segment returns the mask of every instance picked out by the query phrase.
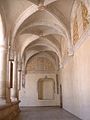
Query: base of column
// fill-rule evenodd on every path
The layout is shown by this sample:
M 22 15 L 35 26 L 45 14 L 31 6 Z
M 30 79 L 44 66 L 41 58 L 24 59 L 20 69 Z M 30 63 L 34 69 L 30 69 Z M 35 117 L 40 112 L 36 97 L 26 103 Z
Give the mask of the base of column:
M 11 88 L 11 101 L 13 102 L 18 101 L 17 94 L 17 92 L 15 88 Z
M 5 105 L 6 105 L 6 100 L 2 98 L 0 98 L 0 106 Z
M 7 105 L 7 104 L 1 107 L 0 110 L 0 120 L 13 120 L 13 118 L 14 118 L 18 115 L 20 111 L 19 106 L 19 101 L 15 102 L 12 103 Z
M 10 94 L 10 88 L 6 88 L 6 103 L 9 104 L 11 103 Z

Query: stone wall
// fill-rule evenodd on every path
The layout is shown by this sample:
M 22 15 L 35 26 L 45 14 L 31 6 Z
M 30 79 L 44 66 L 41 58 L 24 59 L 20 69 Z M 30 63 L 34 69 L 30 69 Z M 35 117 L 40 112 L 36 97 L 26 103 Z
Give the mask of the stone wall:
M 60 106 L 60 93 L 61 92 L 57 93 L 57 85 L 56 78 L 56 74 L 43 74 L 37 73 L 39 74 L 35 73 L 37 74 L 32 73 L 34 74 L 28 74 L 30 73 L 26 74 L 25 84 L 25 88 L 22 88 L 21 92 L 20 90 L 20 99 L 21 101 L 20 106 Z M 40 79 L 44 79 L 44 77 L 47 82 L 46 77 L 50 79 L 50 78 L 54 80 L 55 85 L 54 92 L 54 99 L 50 100 L 39 100 L 38 97 L 38 82 Z M 50 88 L 47 87 L 47 90 L 50 95 Z M 60 86 L 59 84 L 58 86 Z
M 64 109 L 65 109 L 75 115 L 84 120 L 90 120 L 90 94 L 89 96 L 90 90 L 90 41 L 90 37 L 87 38 L 87 39 L 76 52 L 71 58 L 69 62 L 65 65 L 61 72 L 62 72 L 62 78 L 61 76 L 62 81 L 63 93 L 63 105 Z

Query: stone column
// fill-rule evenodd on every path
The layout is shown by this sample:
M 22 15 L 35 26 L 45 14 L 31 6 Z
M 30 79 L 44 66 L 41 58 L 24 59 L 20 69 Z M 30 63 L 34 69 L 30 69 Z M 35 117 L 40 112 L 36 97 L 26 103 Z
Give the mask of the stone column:
M 62 97 L 63 97 L 62 93 L 63 95 L 62 90 L 62 71 L 63 67 L 61 67 L 58 72 L 59 72 L 59 76 L 60 86 L 60 107 L 63 108 L 63 100 Z
M 20 84 L 22 84 L 22 88 L 25 88 L 25 62 L 23 58 L 22 65 L 22 73 L 21 77 L 22 75 L 21 81 L 22 79 L 22 83 Z
M 19 102 L 19 93 L 21 89 L 21 70 L 18 70 L 17 73 L 17 99 Z
M 17 87 L 18 89 L 17 78 L 17 65 L 16 58 L 13 62 L 13 87 L 11 89 L 11 100 L 13 101 L 17 101 L 18 99 L 18 91 Z
M 7 77 L 6 79 L 7 75 L 7 51 L 6 46 L 2 45 L 0 45 L 0 103 L 1 105 L 6 103 L 6 81 Z
M 21 90 L 21 72 L 23 71 L 19 70 L 18 71 L 18 90 Z
M 11 103 L 10 94 L 10 78 L 9 80 L 10 76 L 10 73 L 9 75 L 10 69 L 10 65 L 9 56 L 9 52 L 8 50 L 7 61 L 8 61 L 7 64 L 7 73 L 6 86 L 6 100 L 7 104 L 10 104 Z

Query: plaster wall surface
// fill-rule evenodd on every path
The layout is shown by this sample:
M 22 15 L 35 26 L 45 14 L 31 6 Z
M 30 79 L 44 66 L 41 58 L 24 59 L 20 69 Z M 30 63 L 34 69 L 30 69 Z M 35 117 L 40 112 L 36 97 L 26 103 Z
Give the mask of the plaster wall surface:
M 90 120 L 90 41 L 90 37 L 88 37 L 88 38 L 83 44 L 76 52 L 73 57 L 72 56 L 69 62 L 68 62 L 61 71 L 62 72 L 61 76 L 63 89 L 63 105 L 64 109 L 65 109 L 75 115 L 84 120 Z
M 21 101 L 20 106 L 60 106 L 60 94 L 57 94 L 57 89 L 56 78 L 56 74 L 39 74 L 40 73 L 36 74 L 38 73 L 34 74 L 36 73 L 28 74 L 30 73 L 26 74 L 26 79 L 25 88 L 22 88 L 21 92 L 20 90 L 20 99 Z M 52 78 L 55 82 L 55 88 L 54 95 L 54 99 L 50 100 L 39 100 L 38 97 L 38 88 L 37 84 L 39 79 L 41 78 L 45 78 L 46 75 L 47 75 L 48 78 Z M 52 93 L 50 93 L 50 87 L 49 89 L 47 86 L 46 90 L 47 89 L 46 91 L 48 91 L 49 94 L 46 95 L 49 95 L 48 97 L 50 97 L 50 95 Z

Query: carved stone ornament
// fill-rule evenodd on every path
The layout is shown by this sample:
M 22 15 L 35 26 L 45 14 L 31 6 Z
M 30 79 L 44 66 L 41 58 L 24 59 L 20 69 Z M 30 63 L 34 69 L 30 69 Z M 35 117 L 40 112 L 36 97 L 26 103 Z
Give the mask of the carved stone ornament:
M 39 10 L 45 10 L 45 7 L 41 2 L 38 7 Z

